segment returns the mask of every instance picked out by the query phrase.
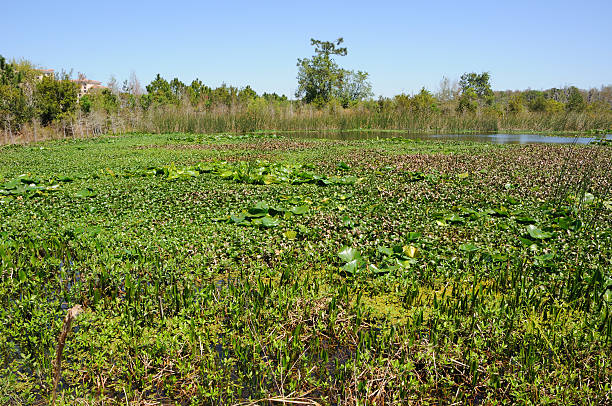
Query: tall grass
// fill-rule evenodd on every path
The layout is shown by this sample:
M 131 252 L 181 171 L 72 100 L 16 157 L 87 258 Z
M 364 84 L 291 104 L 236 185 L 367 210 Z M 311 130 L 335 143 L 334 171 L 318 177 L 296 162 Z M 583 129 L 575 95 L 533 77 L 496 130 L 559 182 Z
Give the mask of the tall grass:
M 295 108 L 272 108 L 261 111 L 251 111 L 247 109 L 217 110 L 201 112 L 186 109 L 170 108 L 153 110 L 142 115 L 134 130 L 140 131 L 159 132 L 179 131 L 184 132 L 246 132 L 258 130 L 281 130 L 285 131 L 306 130 L 335 130 L 362 129 L 403 130 L 410 132 L 514 131 L 563 132 L 583 132 L 599 129 L 608 129 L 612 124 L 612 114 L 572 113 L 553 114 L 547 113 L 495 114 L 480 113 L 474 114 L 411 112 L 411 111 L 359 109 L 326 109 L 320 110 L 307 106 Z
M 0 140 L 4 144 L 28 142 L 52 138 L 82 138 L 105 133 L 117 134 L 131 132 L 165 133 L 170 132 L 201 133 L 242 133 L 260 130 L 289 131 L 312 131 L 362 129 L 395 130 L 417 133 L 484 132 L 578 132 L 609 131 L 612 127 L 612 112 L 574 112 L 552 113 L 525 112 L 517 114 L 481 111 L 476 113 L 458 113 L 451 109 L 440 112 L 423 112 L 381 107 L 363 106 L 346 109 L 335 106 L 320 109 L 307 105 L 290 103 L 282 105 L 270 104 L 258 109 L 241 106 L 221 106 L 200 110 L 187 106 L 162 106 L 144 111 L 125 109 L 111 115 L 99 111 L 86 115 L 80 114 L 76 117 L 50 127 L 42 128 L 31 125 L 24 126 L 19 134 L 5 134 Z

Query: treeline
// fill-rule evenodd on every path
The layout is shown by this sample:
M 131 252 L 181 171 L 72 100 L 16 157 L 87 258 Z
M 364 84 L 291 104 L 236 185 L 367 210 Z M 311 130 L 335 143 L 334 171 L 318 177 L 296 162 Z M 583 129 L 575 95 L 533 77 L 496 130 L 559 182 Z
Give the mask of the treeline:
M 34 140 L 53 137 L 82 137 L 104 133 L 143 132 L 242 132 L 265 130 L 394 129 L 417 132 L 479 131 L 576 131 L 609 130 L 612 126 L 612 86 L 586 90 L 569 87 L 560 89 L 513 91 L 492 91 L 489 73 L 466 73 L 456 83 L 444 78 L 435 93 L 424 89 L 413 95 L 402 94 L 392 97 L 336 97 L 332 94 L 322 102 L 320 96 L 314 103 L 307 100 L 291 100 L 284 95 L 263 93 L 259 94 L 249 86 L 241 88 L 224 85 L 213 88 L 196 79 L 187 85 L 176 78 L 168 80 L 158 75 L 143 90 L 135 75 L 121 85 L 112 80 L 107 88 L 93 89 L 79 99 L 79 86 L 65 73 L 44 75 L 27 62 L 8 62 L 0 56 L 0 122 L 4 143 Z

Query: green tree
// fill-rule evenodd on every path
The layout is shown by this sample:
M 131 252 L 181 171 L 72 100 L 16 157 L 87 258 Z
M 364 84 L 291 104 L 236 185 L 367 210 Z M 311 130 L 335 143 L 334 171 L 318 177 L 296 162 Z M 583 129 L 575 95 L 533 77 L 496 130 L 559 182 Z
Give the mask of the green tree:
M 190 103 L 195 107 L 202 103 L 207 107 L 210 105 L 210 97 L 212 90 L 211 88 L 203 84 L 202 80 L 196 79 L 191 82 L 191 83 L 186 90 Z
M 14 64 L 6 62 L 5 58 L 0 55 L 0 121 L 5 129 L 11 131 L 32 118 L 32 109 L 24 92 L 24 74 Z
M 548 113 L 559 113 L 563 112 L 565 108 L 565 104 L 559 101 L 552 99 L 546 99 L 545 102 L 545 109 L 544 111 Z
M 339 38 L 335 41 L 323 41 L 311 39 L 311 45 L 315 47 L 315 54 L 310 58 L 298 59 L 298 88 L 296 92 L 296 97 L 301 98 L 304 102 L 322 105 L 336 97 L 345 107 L 351 102 L 363 99 L 372 95 L 371 85 L 368 81 L 368 73 L 360 71 L 356 72 L 350 71 L 340 68 L 333 57 L 347 55 L 347 48 L 341 46 L 344 38 Z
M 459 85 L 461 93 L 457 110 L 461 112 L 469 111 L 470 112 L 475 112 L 480 104 L 484 104 L 491 105 L 493 101 L 493 92 L 490 83 L 490 72 L 484 72 L 479 74 L 472 72 L 470 73 L 464 73 L 460 78 Z
M 268 93 L 265 92 L 262 94 L 262 98 L 269 102 L 284 102 L 288 100 L 287 96 L 283 94 L 279 96 L 277 93 Z
M 532 100 L 528 101 L 528 107 L 530 111 L 535 112 L 544 112 L 546 109 L 546 100 L 543 94 L 539 94 L 534 98 Z
M 56 80 L 55 78 L 45 76 L 36 86 L 36 107 L 42 124 L 47 125 L 55 121 L 60 121 L 70 116 L 76 110 L 78 97 L 78 91 L 77 86 L 74 82 L 70 81 L 66 74 L 60 79 Z
M 524 99 L 523 95 L 519 93 L 519 94 L 512 95 L 508 103 L 507 107 L 507 111 L 510 113 L 521 113 L 524 111 L 525 107 Z
M 92 94 L 93 98 L 93 105 L 95 109 L 99 111 L 103 111 L 107 114 L 116 113 L 119 109 L 119 100 L 117 96 L 109 89 L 103 89 L 100 91 L 98 91 Z
M 256 92 L 248 85 L 247 86 L 239 91 L 237 96 L 239 101 L 242 103 L 247 104 L 252 100 L 257 98 L 258 96 Z
M 211 97 L 211 103 L 213 104 L 231 106 L 237 100 L 238 90 L 235 86 L 228 86 L 223 82 L 222 85 L 212 90 L 210 97 Z
M 329 101 L 332 97 L 334 88 L 337 88 L 343 74 L 342 70 L 332 57 L 335 56 L 345 56 L 347 53 L 347 48 L 339 46 L 343 43 L 343 38 L 339 38 L 334 42 L 311 39 L 311 45 L 315 47 L 315 54 L 310 58 L 298 59 L 297 65 L 298 67 L 298 88 L 295 95 L 307 103 L 312 103 L 323 104 Z
M 459 98 L 459 102 L 457 106 L 457 111 L 462 112 L 468 112 L 475 113 L 478 107 L 478 96 L 475 91 L 471 88 L 467 88 L 462 91 L 461 95 Z
M 569 91 L 568 101 L 566 104 L 566 110 L 572 112 L 583 112 L 586 108 L 586 103 L 582 94 L 576 87 L 572 86 Z
M 177 102 L 182 99 L 183 95 L 187 92 L 186 91 L 187 86 L 177 78 L 175 78 L 169 83 L 173 98 L 173 102 Z
M 86 94 L 80 98 L 79 102 L 79 106 L 82 112 L 86 114 L 88 114 L 92 111 L 93 101 L 91 96 L 92 95 Z
M 409 102 L 412 110 L 416 112 L 435 112 L 439 111 L 438 104 L 438 100 L 434 97 L 432 93 L 427 90 L 423 87 L 420 92 L 412 97 Z
M 154 80 L 150 84 L 146 86 L 147 94 L 147 98 L 146 102 L 149 106 L 151 104 L 157 105 L 161 105 L 173 103 L 177 100 L 174 93 L 172 88 L 169 82 L 163 78 L 160 74 L 157 74 Z
M 369 74 L 367 72 L 359 71 L 356 72 L 352 71 L 345 71 L 337 90 L 337 95 L 343 107 L 347 107 L 360 101 L 370 97 L 373 95 L 372 86 L 368 79 Z
M 473 90 L 477 97 L 483 100 L 492 96 L 493 96 L 493 92 L 491 88 L 490 81 L 490 72 L 485 72 L 478 74 L 474 72 L 470 73 L 464 73 L 460 78 L 459 85 L 462 92 L 464 92 L 469 89 Z

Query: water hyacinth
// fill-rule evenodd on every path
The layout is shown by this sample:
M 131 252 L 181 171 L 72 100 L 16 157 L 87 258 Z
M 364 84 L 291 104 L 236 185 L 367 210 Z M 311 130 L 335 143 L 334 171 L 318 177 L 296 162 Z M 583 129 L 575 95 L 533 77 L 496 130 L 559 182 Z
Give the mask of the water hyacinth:
M 298 404 L 495 404 L 500 403 L 607 404 L 611 382 L 612 326 L 612 266 L 611 149 L 604 145 L 499 145 L 453 141 L 405 141 L 396 139 L 334 140 L 163 134 L 72 140 L 0 150 L 0 190 L 14 190 L 22 185 L 58 186 L 56 190 L 0 195 L 0 356 L 0 404 L 49 404 L 55 394 L 65 404 L 155 403 L 160 404 L 242 404 L 283 402 Z M 78 304 L 84 310 L 65 327 L 66 314 Z

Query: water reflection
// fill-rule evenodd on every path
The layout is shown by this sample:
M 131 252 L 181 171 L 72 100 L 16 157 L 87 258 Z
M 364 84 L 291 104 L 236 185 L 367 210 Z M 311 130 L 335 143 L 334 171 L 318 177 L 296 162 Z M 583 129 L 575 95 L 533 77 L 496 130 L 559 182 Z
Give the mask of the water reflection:
M 605 135 L 572 136 L 568 135 L 564 136 L 555 136 L 531 134 L 514 134 L 492 133 L 470 134 L 421 134 L 394 132 L 370 131 L 327 131 L 323 132 L 294 132 L 282 134 L 289 138 L 309 138 L 343 140 L 357 140 L 397 138 L 417 140 L 449 140 L 479 142 L 485 142 L 497 144 L 580 144 L 584 145 L 603 138 L 612 140 L 612 134 Z

